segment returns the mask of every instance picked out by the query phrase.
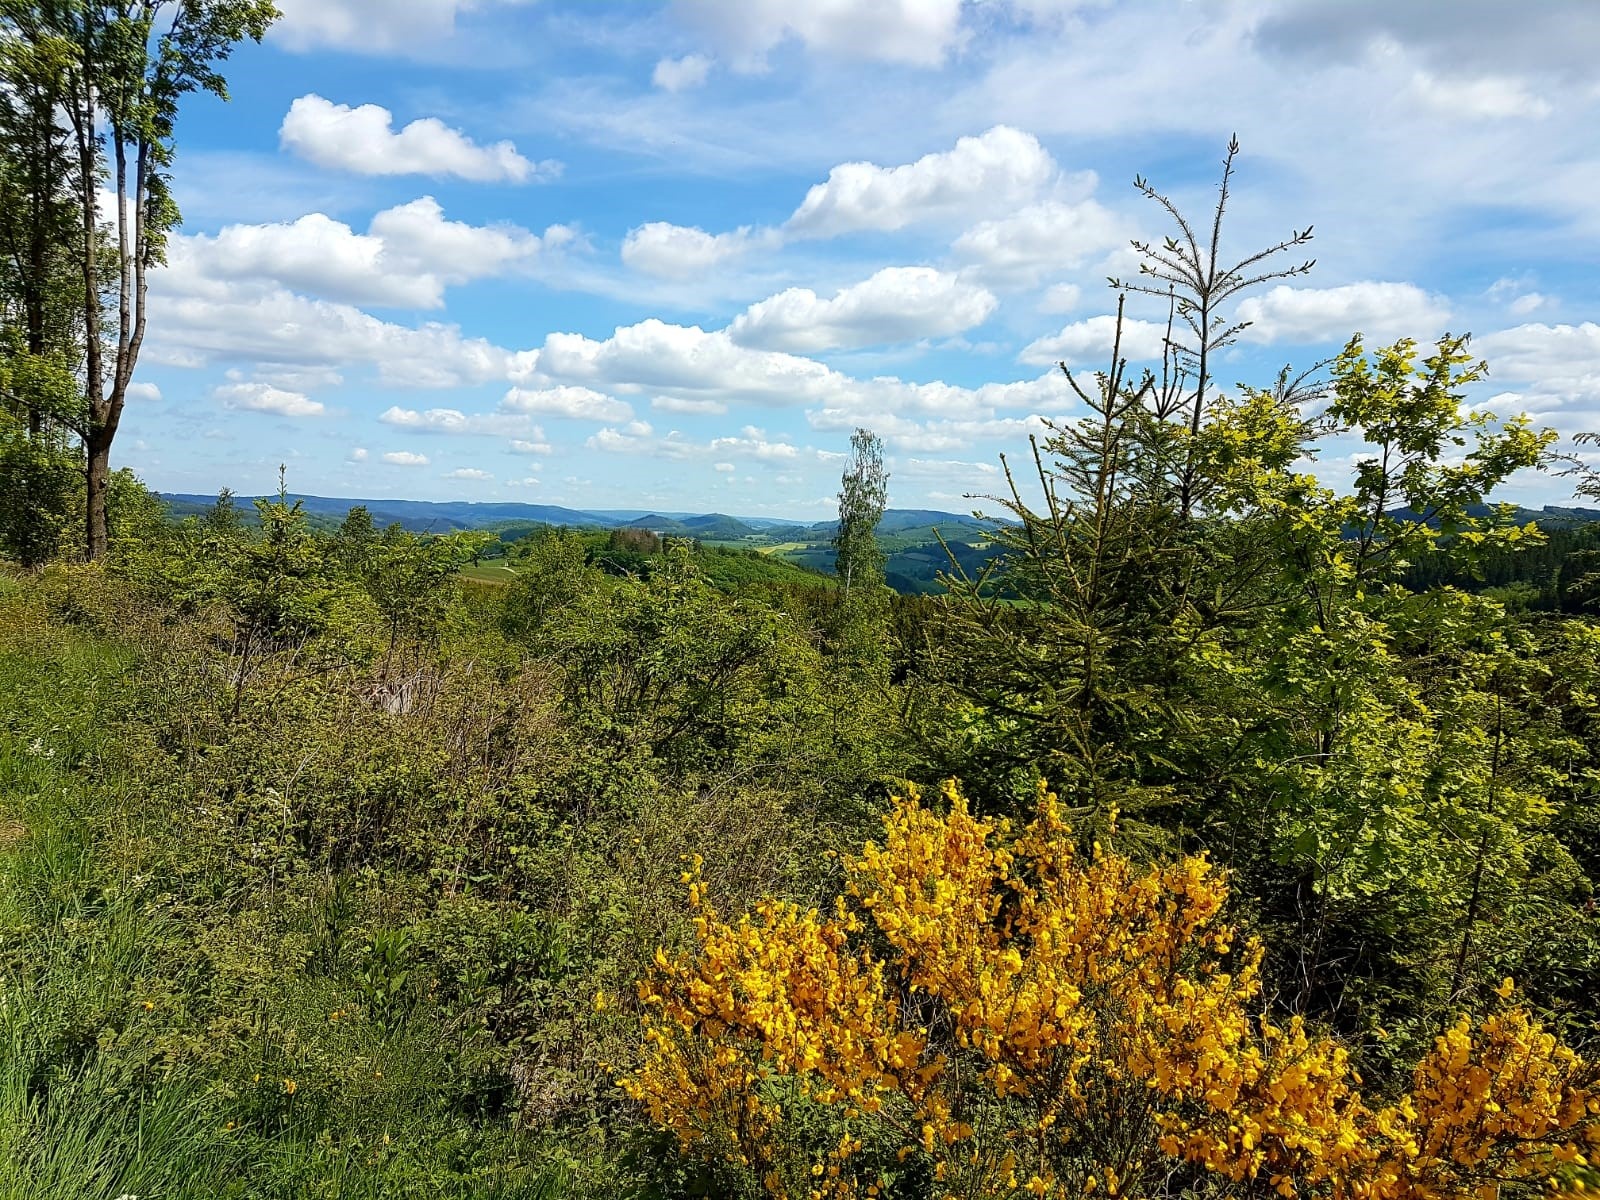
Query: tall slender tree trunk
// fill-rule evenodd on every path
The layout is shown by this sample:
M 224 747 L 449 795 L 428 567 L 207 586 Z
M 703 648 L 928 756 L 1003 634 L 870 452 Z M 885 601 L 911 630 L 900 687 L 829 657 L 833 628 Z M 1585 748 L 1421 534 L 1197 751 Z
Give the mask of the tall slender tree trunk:
M 90 561 L 101 559 L 107 552 L 109 543 L 108 508 L 111 437 L 103 427 L 97 425 L 91 429 L 85 441 L 87 456 L 86 551 Z
M 97 260 L 98 230 L 96 202 L 98 155 L 98 99 L 91 75 L 85 68 L 69 88 L 71 117 L 78 155 L 77 202 L 79 206 L 81 241 L 80 248 L 85 359 L 85 418 L 81 433 L 86 455 L 86 557 L 92 562 L 105 556 L 108 546 L 107 502 L 110 472 L 109 455 L 116 422 L 108 419 L 101 335 L 101 306 L 99 264 Z M 86 19 L 83 31 L 83 62 L 93 62 L 93 24 Z
M 31 221 L 27 275 L 23 289 L 23 301 L 26 312 L 28 352 L 33 356 L 43 357 L 46 347 L 44 311 L 46 248 L 44 232 L 43 202 L 41 197 L 42 185 L 38 183 L 36 175 L 31 202 Z M 38 404 L 29 404 L 27 417 L 30 436 L 38 438 L 43 431 L 43 415 Z

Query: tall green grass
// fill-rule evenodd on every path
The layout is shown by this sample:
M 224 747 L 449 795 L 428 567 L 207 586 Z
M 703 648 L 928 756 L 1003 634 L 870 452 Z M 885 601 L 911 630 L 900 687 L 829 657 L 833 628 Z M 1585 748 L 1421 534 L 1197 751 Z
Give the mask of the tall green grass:
M 554 1200 L 572 1194 L 565 1168 L 549 1165 L 532 1137 L 505 1123 L 490 1128 L 419 1102 L 363 1112 L 361 1103 L 272 1107 L 270 1116 L 229 1082 L 227 1069 L 173 1068 L 158 1050 L 167 1014 L 149 1009 L 153 995 L 183 1007 L 185 980 L 200 968 L 187 927 L 104 844 L 136 782 L 120 775 L 108 715 L 129 679 L 130 649 L 81 629 L 9 619 L 27 599 L 17 582 L 0 576 L 0 1200 L 392 1200 Z M 427 1057 L 426 1030 L 398 1028 L 370 1052 L 398 1065 Z M 322 1002 L 308 992 L 286 998 L 299 1008 Z M 174 1035 L 193 1034 L 173 1017 Z

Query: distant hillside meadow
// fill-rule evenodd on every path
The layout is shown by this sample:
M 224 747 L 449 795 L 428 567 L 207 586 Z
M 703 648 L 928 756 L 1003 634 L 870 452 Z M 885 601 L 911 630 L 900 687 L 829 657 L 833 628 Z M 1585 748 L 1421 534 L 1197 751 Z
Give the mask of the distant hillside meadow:
M 330 498 L 289 494 L 315 525 L 332 528 L 356 506 L 364 508 L 377 526 L 395 524 L 415 533 L 441 533 L 464 530 L 487 530 L 507 545 L 548 527 L 582 530 L 637 529 L 670 538 L 688 538 L 717 548 L 753 550 L 816 572 L 833 572 L 838 520 L 811 523 L 767 517 L 738 518 L 722 514 L 654 513 L 641 510 L 577 510 L 551 505 Z M 886 555 L 886 576 L 893 589 L 906 595 L 942 591 L 938 576 L 951 568 L 952 556 L 965 567 L 977 569 L 993 555 L 992 533 L 1000 522 L 933 510 L 885 510 L 875 530 Z M 188 494 L 163 494 L 162 499 L 175 519 L 203 514 L 213 507 L 217 497 Z M 243 519 L 253 520 L 252 503 L 269 497 L 239 498 Z M 475 572 L 486 581 L 503 578 L 490 569 Z M 484 558 L 502 558 L 506 551 L 488 547 Z

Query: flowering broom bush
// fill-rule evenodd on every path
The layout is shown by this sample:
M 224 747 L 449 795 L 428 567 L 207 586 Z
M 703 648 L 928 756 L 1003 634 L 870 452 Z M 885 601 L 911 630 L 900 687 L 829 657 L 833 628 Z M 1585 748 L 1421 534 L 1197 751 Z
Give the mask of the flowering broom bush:
M 709 908 L 697 861 L 686 874 L 699 952 L 676 960 L 658 951 L 654 975 L 643 984 L 646 1049 L 641 1066 L 621 1084 L 691 1154 L 730 1164 L 772 1196 L 1129 1197 L 1200 1191 L 1409 1200 L 1538 1191 L 1576 1196 L 1597 1183 L 1589 1162 L 1600 1153 L 1600 1069 L 1565 1047 L 1519 1006 L 1449 1027 L 1416 1069 L 1411 1093 L 1387 1104 L 1365 1096 L 1345 1048 L 1293 1018 L 1280 1025 L 1259 1012 L 1261 947 L 1238 936 L 1222 917 L 1228 884 L 1202 856 L 1146 869 L 1098 845 L 1087 857 L 1075 853 L 1056 797 L 1042 793 L 1036 817 L 1023 829 L 972 815 L 953 784 L 942 816 L 910 794 L 886 817 L 886 838 L 846 863 L 847 888 L 831 915 L 772 900 L 730 923 Z

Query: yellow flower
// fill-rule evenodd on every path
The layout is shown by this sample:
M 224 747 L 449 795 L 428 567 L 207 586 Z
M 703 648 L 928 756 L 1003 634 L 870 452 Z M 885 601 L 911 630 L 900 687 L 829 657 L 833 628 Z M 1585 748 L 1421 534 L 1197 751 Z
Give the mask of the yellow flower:
M 1479 1195 L 1505 1181 L 1540 1183 L 1600 1152 L 1600 1067 L 1582 1060 L 1519 1008 L 1449 1027 L 1415 1071 L 1411 1095 L 1374 1109 L 1344 1047 L 1295 1018 L 1280 1026 L 1259 1015 L 1261 945 L 1241 937 L 1224 919 L 1227 879 L 1202 856 L 1145 868 L 1103 846 L 1080 856 L 1056 797 L 1041 789 L 1036 817 L 1023 829 L 973 815 L 956 787 L 946 786 L 943 813 L 923 807 L 915 792 L 893 806 L 882 841 L 845 860 L 845 894 L 828 914 L 772 899 L 730 922 L 709 907 L 697 859 L 685 876 L 698 950 L 678 959 L 657 950 L 654 971 L 639 983 L 645 1050 L 640 1067 L 619 1085 L 689 1153 L 799 1168 L 787 1105 L 831 1106 L 843 1136 L 827 1161 L 810 1167 L 830 1198 L 869 1194 L 880 1182 L 855 1162 L 865 1121 L 898 1139 L 897 1161 L 916 1158 L 954 1193 L 990 1196 L 1025 1190 L 1037 1196 L 1142 1195 L 1181 1164 L 1216 1175 L 1219 1189 L 1390 1200 Z M 1059 1147 L 1132 1146 L 1107 1162 Z M 1005 1109 L 1037 1114 L 1013 1129 L 991 1119 Z M 783 1172 L 769 1169 L 763 1181 L 771 1195 L 786 1195 Z
M 297 1089 L 297 1085 L 295 1080 L 291 1078 L 286 1078 L 283 1082 L 283 1089 L 285 1094 L 293 1096 Z

